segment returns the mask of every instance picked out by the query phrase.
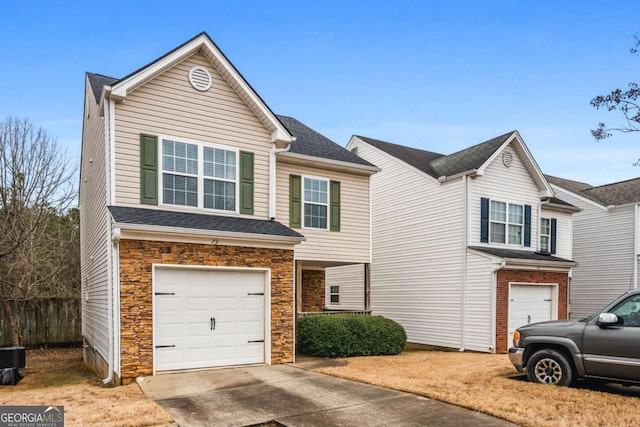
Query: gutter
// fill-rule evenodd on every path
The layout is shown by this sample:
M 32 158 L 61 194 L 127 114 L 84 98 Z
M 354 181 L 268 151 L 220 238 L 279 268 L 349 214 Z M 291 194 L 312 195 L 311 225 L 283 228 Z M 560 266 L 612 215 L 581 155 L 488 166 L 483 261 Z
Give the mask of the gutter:
M 343 170 L 353 172 L 358 172 L 370 175 L 381 171 L 381 168 L 371 165 L 366 165 L 324 158 L 302 154 L 289 152 L 287 152 L 278 157 L 284 160 L 297 161 L 302 164 L 307 164 L 312 166 L 317 164 L 321 164 L 331 166 L 338 170 Z
M 307 239 L 303 236 L 298 237 L 292 236 L 267 235 L 248 233 L 234 232 L 230 232 L 211 230 L 204 230 L 188 228 L 164 226 L 160 226 L 143 224 L 115 223 L 113 227 L 118 227 L 125 231 L 136 231 L 157 234 L 165 234 L 204 237 L 213 239 L 220 238 L 225 238 L 231 240 L 261 241 L 268 242 L 296 244 Z
M 444 175 L 437 178 L 438 182 L 443 183 L 449 181 L 454 180 L 463 176 L 480 176 L 482 175 L 479 171 L 478 169 L 471 169 L 466 171 L 465 171 L 452 175 L 448 176 Z
M 114 330 L 114 325 L 115 319 L 113 311 L 114 280 L 113 261 L 113 248 L 110 241 L 112 231 L 110 221 L 107 219 L 106 232 L 108 272 L 109 277 L 108 282 L 111 287 L 108 291 L 107 297 L 108 325 L 108 349 L 109 353 L 108 358 L 108 376 L 102 380 L 104 384 L 112 383 L 114 376 L 115 343 Z M 111 186 L 110 181 L 113 177 L 110 176 L 110 166 L 108 162 L 110 158 L 112 141 L 110 140 L 111 134 L 111 113 L 109 108 L 104 114 L 105 118 L 104 122 L 105 132 L 104 139 L 105 137 L 105 173 L 106 185 L 105 192 L 108 203 L 111 199 Z

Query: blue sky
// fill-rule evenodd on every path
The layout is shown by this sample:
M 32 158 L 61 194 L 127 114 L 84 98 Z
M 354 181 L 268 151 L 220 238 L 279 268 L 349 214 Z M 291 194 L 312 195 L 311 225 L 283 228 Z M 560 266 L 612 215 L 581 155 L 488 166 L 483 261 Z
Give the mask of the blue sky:
M 28 118 L 50 131 L 73 159 L 80 158 L 84 80 L 85 70 L 119 78 L 144 65 L 202 31 L 206 31 L 273 110 L 278 113 L 293 116 L 344 146 L 353 133 L 447 154 L 517 128 L 544 172 L 597 185 L 640 176 L 640 168 L 632 166 L 640 155 L 639 134 L 619 134 L 599 144 L 588 133 L 601 120 L 613 125 L 623 123 L 620 114 L 594 110 L 589 104 L 591 97 L 640 79 L 640 58 L 629 54 L 634 34 L 640 34 L 640 9 L 635 1 L 419 1 L 367 2 L 187 1 L 0 1 L 0 120 L 10 116 Z

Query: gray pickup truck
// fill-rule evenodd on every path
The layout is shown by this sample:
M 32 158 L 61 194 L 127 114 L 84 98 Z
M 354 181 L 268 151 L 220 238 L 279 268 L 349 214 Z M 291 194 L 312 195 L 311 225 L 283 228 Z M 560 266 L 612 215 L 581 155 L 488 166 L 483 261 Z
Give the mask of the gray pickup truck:
M 640 384 L 640 289 L 624 294 L 600 311 L 589 317 L 578 321 L 554 321 L 535 323 L 520 327 L 514 333 L 513 347 L 509 349 L 509 358 L 519 372 L 526 371 L 528 379 L 533 382 L 565 386 L 571 385 L 578 378 L 596 378 L 612 382 Z

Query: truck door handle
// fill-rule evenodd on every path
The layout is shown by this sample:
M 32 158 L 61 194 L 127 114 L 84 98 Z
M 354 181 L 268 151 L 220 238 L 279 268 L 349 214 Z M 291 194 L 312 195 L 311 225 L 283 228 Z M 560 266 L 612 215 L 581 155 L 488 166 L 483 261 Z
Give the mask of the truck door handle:
M 216 326 L 216 321 L 215 317 L 211 317 L 210 320 L 210 330 L 215 330 Z

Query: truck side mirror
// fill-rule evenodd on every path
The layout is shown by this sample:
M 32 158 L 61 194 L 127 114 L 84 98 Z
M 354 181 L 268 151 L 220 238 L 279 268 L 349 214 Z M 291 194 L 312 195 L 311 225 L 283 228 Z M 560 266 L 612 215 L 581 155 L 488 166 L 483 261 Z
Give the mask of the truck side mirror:
M 621 325 L 624 323 L 624 319 L 620 317 L 613 313 L 602 313 L 598 316 L 597 325 L 605 327 L 609 326 Z

